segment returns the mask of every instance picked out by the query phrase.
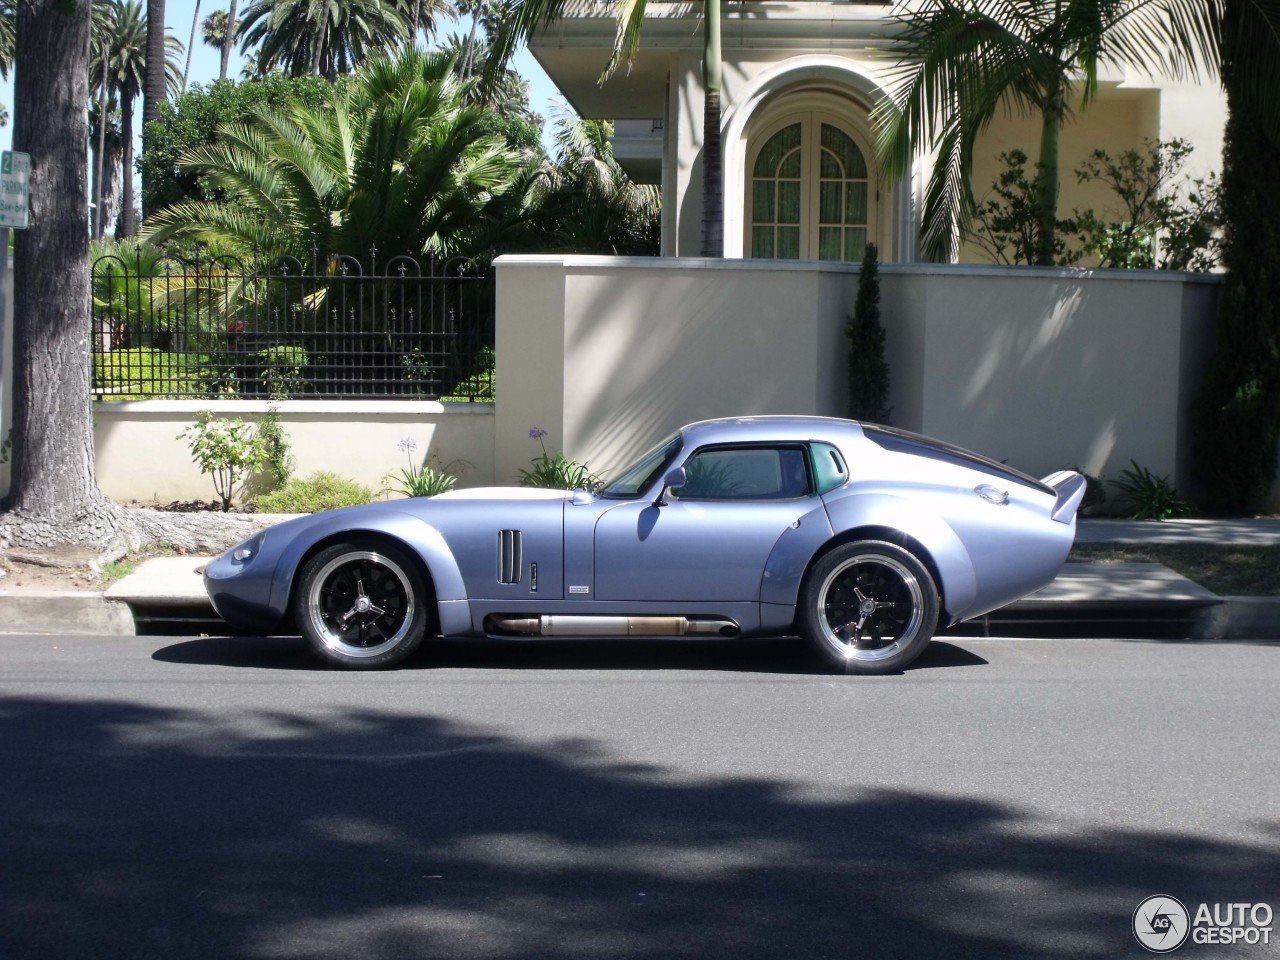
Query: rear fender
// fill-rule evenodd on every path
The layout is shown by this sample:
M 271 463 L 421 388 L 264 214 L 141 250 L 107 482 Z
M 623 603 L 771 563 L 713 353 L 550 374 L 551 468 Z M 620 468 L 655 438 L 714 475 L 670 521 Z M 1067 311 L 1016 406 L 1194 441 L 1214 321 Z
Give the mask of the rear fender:
M 941 581 L 938 586 L 943 595 L 947 612 L 969 609 L 977 594 L 977 581 L 971 558 L 955 531 L 941 517 L 920 509 L 918 505 L 897 497 L 881 494 L 867 494 L 841 497 L 826 503 L 835 537 L 863 528 L 880 527 L 895 530 L 917 541 L 929 555 L 921 559 L 931 563 Z

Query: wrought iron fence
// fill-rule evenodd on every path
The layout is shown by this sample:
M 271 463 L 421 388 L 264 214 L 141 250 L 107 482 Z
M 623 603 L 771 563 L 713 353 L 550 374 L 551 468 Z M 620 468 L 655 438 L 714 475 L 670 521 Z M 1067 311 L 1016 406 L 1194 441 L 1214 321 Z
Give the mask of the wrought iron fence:
M 398 256 L 379 266 L 376 248 L 371 253 L 368 270 L 353 256 L 312 257 L 309 264 L 291 257 L 246 262 L 226 257 L 189 261 L 138 254 L 131 263 L 111 254 L 93 264 L 92 346 L 95 396 L 114 399 L 211 397 L 486 400 L 493 399 L 494 287 L 492 276 L 465 258 L 442 262 Z

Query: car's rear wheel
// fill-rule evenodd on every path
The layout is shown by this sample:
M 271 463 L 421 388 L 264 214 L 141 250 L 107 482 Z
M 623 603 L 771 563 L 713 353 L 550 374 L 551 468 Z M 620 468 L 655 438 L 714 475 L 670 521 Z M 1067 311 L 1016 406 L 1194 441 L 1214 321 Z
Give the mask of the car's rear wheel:
M 307 643 L 326 661 L 350 669 L 381 669 L 401 664 L 421 643 L 432 618 L 432 598 L 418 564 L 402 550 L 385 543 L 361 540 L 331 545 L 308 560 L 302 568 L 294 602 L 294 619 Z
M 860 541 L 838 545 L 815 563 L 802 589 L 799 622 L 803 634 L 821 656 L 838 669 L 855 674 L 880 674 L 900 671 L 922 654 L 936 628 L 940 604 L 937 586 L 924 564 L 910 551 L 883 541 Z

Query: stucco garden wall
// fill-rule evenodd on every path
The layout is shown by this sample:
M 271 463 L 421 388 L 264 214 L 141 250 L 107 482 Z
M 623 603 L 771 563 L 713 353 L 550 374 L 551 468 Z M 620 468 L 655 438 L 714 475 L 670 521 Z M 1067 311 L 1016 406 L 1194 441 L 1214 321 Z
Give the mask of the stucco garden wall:
M 539 256 L 498 260 L 498 402 L 495 412 L 495 472 L 508 476 L 537 450 L 527 436 L 533 425 L 549 431 L 548 441 L 606 474 L 683 422 L 709 417 L 775 413 L 843 415 L 845 399 L 845 318 L 854 301 L 858 269 L 836 264 Z M 965 445 L 1038 475 L 1069 466 L 1114 479 L 1131 459 L 1186 488 L 1189 459 L 1188 413 L 1205 357 L 1218 280 L 1210 276 L 1167 273 L 917 265 L 882 266 L 882 317 L 887 333 L 895 424 Z
M 439 467 L 460 460 L 450 471 L 459 475 L 461 485 L 476 486 L 493 484 L 494 421 L 492 404 L 445 404 L 421 401 L 286 401 L 278 405 L 279 418 L 289 439 L 297 477 L 325 470 L 357 481 L 378 491 L 386 474 L 407 467 L 408 460 L 398 444 L 411 436 L 417 443 L 415 463 L 430 456 Z M 97 402 L 93 408 L 98 483 L 107 495 L 121 502 L 214 499 L 213 482 L 192 462 L 187 441 L 178 438 L 201 410 L 211 410 L 222 417 L 253 420 L 268 412 L 268 404 L 258 401 L 187 401 Z
M 846 356 L 843 326 L 856 294 L 857 268 L 834 264 L 585 257 L 505 257 L 498 260 L 497 404 L 441 404 L 429 402 L 291 401 L 279 406 L 300 476 L 326 469 L 378 488 L 385 474 L 407 464 L 398 441 L 411 436 L 436 463 L 469 462 L 460 472 L 462 487 L 512 482 L 540 448 L 528 431 L 535 426 L 548 431 L 547 442 L 606 474 L 684 422 L 707 417 L 772 413 L 844 414 Z M 1113 479 L 1132 459 L 1186 488 L 1189 452 L 1187 413 L 1202 369 L 1218 282 L 1214 277 L 1157 273 L 883 265 L 881 314 L 887 330 L 894 423 L 968 446 L 1037 474 L 1072 465 Z M 250 418 L 266 413 L 265 402 L 197 401 L 97 402 L 94 408 L 99 483 L 117 500 L 211 499 L 213 485 L 196 467 L 180 434 L 202 409 Z

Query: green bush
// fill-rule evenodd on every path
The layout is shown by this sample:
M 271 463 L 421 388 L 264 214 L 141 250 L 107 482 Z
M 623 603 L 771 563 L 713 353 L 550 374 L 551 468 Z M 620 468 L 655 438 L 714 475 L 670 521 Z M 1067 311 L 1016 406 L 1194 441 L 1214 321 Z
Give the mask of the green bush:
M 1191 505 L 1180 496 L 1166 477 L 1158 477 L 1131 459 L 1131 467 L 1120 472 L 1121 479 L 1109 482 L 1124 495 L 1128 501 L 1131 519 L 1154 520 L 1158 521 L 1187 516 L 1192 512 Z
M 207 355 L 194 353 L 175 353 L 149 347 L 139 347 L 113 350 L 94 354 L 94 384 L 98 395 L 115 400 L 145 399 L 155 395 L 205 395 L 209 368 Z
M 275 513 L 312 513 L 344 507 L 361 505 L 371 502 L 374 495 L 370 489 L 352 480 L 321 471 L 304 478 L 290 480 L 283 488 L 254 499 L 254 507 L 258 512 Z

